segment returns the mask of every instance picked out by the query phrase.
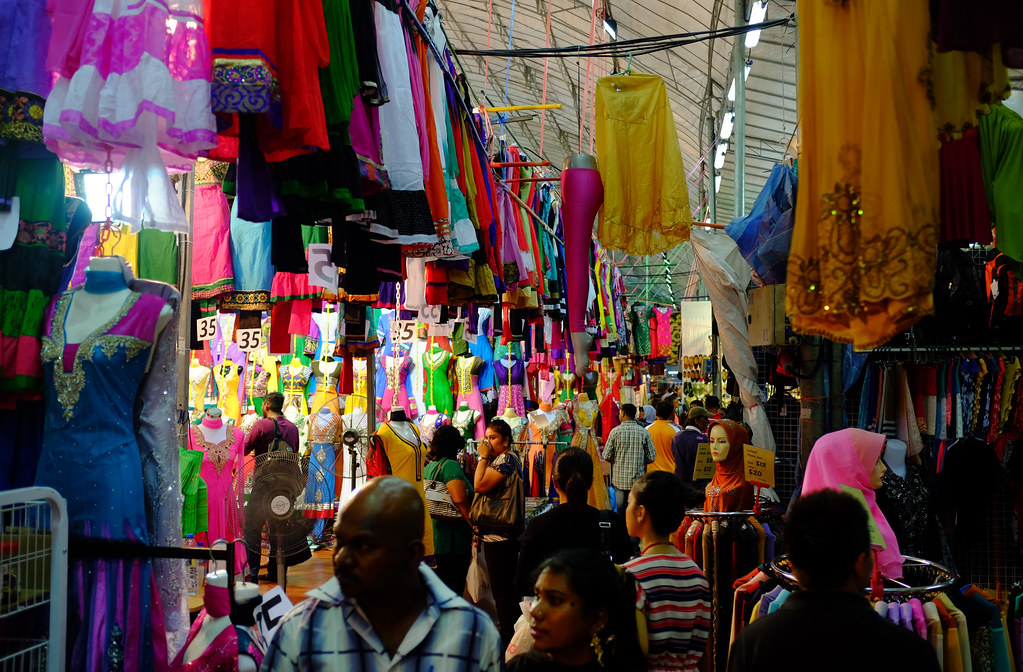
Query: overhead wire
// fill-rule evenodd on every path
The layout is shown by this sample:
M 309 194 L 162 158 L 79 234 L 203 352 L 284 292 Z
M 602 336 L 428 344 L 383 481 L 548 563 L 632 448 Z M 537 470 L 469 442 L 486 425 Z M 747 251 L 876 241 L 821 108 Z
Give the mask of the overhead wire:
M 637 38 L 612 42 L 560 47 L 551 47 L 524 49 L 505 49 L 489 50 L 461 49 L 456 50 L 460 55 L 517 57 L 524 58 L 577 58 L 583 56 L 608 57 L 629 53 L 635 56 L 642 55 L 693 44 L 712 39 L 735 37 L 756 30 L 764 30 L 787 25 L 794 20 L 794 13 L 789 16 L 756 24 L 728 27 L 722 29 Z

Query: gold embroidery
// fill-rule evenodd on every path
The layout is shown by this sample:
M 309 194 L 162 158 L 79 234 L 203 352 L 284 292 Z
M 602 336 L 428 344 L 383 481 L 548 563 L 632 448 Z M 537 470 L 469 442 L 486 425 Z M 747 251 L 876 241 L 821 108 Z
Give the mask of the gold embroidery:
M 115 355 L 118 348 L 123 348 L 126 353 L 126 359 L 130 360 L 153 344 L 135 337 L 106 333 L 128 314 L 141 295 L 133 291 L 118 311 L 103 325 L 91 333 L 79 344 L 73 359 L 71 371 L 64 371 L 64 349 L 66 344 L 64 325 L 73 294 L 69 293 L 61 296 L 55 309 L 53 323 L 56 336 L 45 337 L 41 357 L 43 362 L 53 362 L 53 384 L 66 421 L 70 421 L 85 385 L 85 376 L 82 361 L 93 361 L 97 344 L 108 359 Z
M 216 470 L 218 477 L 221 476 L 224 467 L 230 457 L 231 450 L 231 446 L 234 442 L 234 438 L 230 430 L 224 440 L 216 444 L 213 444 L 207 441 L 201 431 L 197 427 L 193 427 L 193 436 L 202 447 Z

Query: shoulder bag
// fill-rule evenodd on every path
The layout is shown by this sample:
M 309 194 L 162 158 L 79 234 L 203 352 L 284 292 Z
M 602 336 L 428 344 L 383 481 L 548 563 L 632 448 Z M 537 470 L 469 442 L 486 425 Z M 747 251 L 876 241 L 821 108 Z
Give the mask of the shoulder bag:
M 463 520 L 461 513 L 452 500 L 445 481 L 440 478 L 443 465 L 447 458 L 439 463 L 435 474 L 439 478 L 429 479 L 424 479 L 424 487 L 428 510 L 432 519 L 448 521 L 456 521 Z
M 514 462 L 515 468 L 511 474 L 507 475 L 501 485 L 489 493 L 476 493 L 470 508 L 470 520 L 483 532 L 503 535 L 512 533 L 522 526 L 524 515 L 524 488 L 518 460 L 513 454 L 511 458 Z

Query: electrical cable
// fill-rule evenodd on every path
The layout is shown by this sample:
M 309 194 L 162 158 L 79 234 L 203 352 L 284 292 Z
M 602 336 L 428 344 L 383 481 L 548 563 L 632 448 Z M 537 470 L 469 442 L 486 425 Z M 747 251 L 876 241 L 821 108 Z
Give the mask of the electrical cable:
M 693 44 L 711 39 L 736 37 L 755 30 L 763 30 L 788 25 L 795 17 L 794 13 L 786 17 L 761 23 L 720 29 L 640 38 L 588 45 L 547 48 L 483 50 L 463 49 L 456 50 L 459 55 L 519 57 L 524 58 L 544 58 L 549 57 L 568 58 L 584 56 L 601 56 L 610 57 L 627 53 L 637 56 Z

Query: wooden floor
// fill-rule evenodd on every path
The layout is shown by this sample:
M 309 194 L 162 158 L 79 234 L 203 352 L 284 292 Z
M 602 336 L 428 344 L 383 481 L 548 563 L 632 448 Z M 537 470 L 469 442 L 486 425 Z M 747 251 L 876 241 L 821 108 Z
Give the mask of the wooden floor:
M 286 593 L 294 605 L 306 599 L 306 593 L 310 590 L 319 586 L 333 577 L 332 554 L 332 546 L 313 552 L 311 559 L 299 565 L 287 568 L 287 578 Z M 260 581 L 260 593 L 264 593 L 278 584 Z M 265 573 L 265 569 L 260 573 Z

